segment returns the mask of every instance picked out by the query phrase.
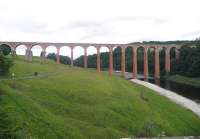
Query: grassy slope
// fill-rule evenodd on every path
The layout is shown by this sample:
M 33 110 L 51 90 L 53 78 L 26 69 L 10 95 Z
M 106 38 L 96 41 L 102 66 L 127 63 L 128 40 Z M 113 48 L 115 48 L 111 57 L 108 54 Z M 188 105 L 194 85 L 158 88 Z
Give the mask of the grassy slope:
M 200 135 L 200 119 L 191 112 L 177 105 L 163 97 L 148 89 L 134 84 L 119 77 L 109 76 L 105 73 L 98 74 L 94 70 L 72 69 L 63 65 L 57 65 L 52 62 L 48 62 L 48 64 L 40 64 L 39 62 L 27 63 L 21 60 L 17 60 L 13 70 L 18 75 L 26 75 L 33 74 L 34 71 L 52 72 L 59 71 L 59 74 L 50 76 L 46 78 L 37 78 L 26 80 L 19 80 L 14 84 L 10 81 L 0 82 L 0 108 L 7 116 L 6 121 L 0 116 L 0 120 L 4 120 L 3 122 L 8 123 L 6 129 L 12 133 L 14 128 L 19 138 L 27 137 L 46 138 L 68 138 L 72 139 L 83 138 L 108 139 L 124 137 L 151 135 L 156 136 L 164 130 L 168 136 L 193 135 Z M 151 129 L 149 134 L 149 128 Z
M 172 76 L 166 77 L 168 80 L 183 84 L 190 85 L 196 87 L 200 87 L 200 78 L 195 78 L 187 77 L 179 75 L 174 75 Z

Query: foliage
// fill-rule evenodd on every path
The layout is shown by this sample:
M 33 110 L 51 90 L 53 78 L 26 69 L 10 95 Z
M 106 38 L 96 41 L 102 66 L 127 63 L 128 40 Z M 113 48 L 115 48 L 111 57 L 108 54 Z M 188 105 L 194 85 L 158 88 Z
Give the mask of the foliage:
M 164 42 L 158 41 L 143 42 L 143 43 L 148 44 L 177 44 L 182 45 L 181 49 L 180 50 L 180 57 L 178 61 L 177 60 L 175 54 L 175 50 L 173 47 L 170 51 L 171 65 L 171 73 L 169 74 L 180 74 L 185 76 L 196 77 L 200 77 L 200 40 L 190 41 L 185 41 L 168 41 Z M 121 48 L 117 47 L 119 48 L 114 49 L 113 54 L 113 64 L 114 70 L 120 70 L 121 68 Z M 143 64 L 144 60 L 143 57 L 144 53 L 144 49 L 139 47 L 137 52 L 138 68 L 138 73 L 143 74 L 144 67 Z M 148 60 L 149 74 L 153 76 L 154 74 L 154 68 L 155 62 L 154 55 L 154 51 L 153 49 L 149 49 L 148 54 Z M 128 47 L 125 52 L 126 56 L 126 71 L 131 72 L 132 72 L 132 49 Z M 105 53 L 101 53 L 101 68 L 106 69 L 109 67 L 109 53 L 107 52 L 103 52 Z M 160 69 L 161 75 L 165 75 L 165 49 L 160 50 Z M 92 55 L 87 56 L 88 60 L 88 67 L 91 68 L 96 68 L 96 54 Z M 76 66 L 84 67 L 84 58 L 85 57 L 81 56 L 80 57 L 73 61 Z M 189 47 L 194 46 L 191 48 Z
M 70 68 L 69 66 L 56 64 L 55 62 L 47 60 L 45 64 L 41 64 L 34 56 L 32 64 L 23 60 L 17 58 L 15 64 L 11 69 L 17 76 L 32 75 L 35 71 L 39 71 L 39 74 L 52 73 L 45 77 L 34 77 L 33 79 L 21 80 L 17 80 L 15 89 L 10 84 L 11 81 L 5 81 L 1 82 L 0 87 L 4 93 L 0 102 L 0 107 L 6 111 L 2 112 L 7 115 L 7 120 L 12 121 L 11 124 L 5 124 L 5 129 L 17 129 L 16 134 L 18 138 L 49 138 L 58 139 L 56 138 L 85 139 L 91 138 L 100 139 L 113 139 L 126 137 L 157 136 L 163 131 L 165 132 L 166 136 L 175 136 L 200 135 L 200 120 L 196 115 L 182 107 L 174 103 L 162 96 L 158 95 L 153 91 L 144 87 L 132 83 L 119 77 L 113 76 L 108 76 L 108 73 L 103 72 L 98 74 L 95 70 L 88 69 L 86 70 L 78 68 Z
M 200 77 L 200 69 L 199 71 L 200 67 L 200 43 L 198 42 L 196 42 L 194 46 L 194 47 L 190 48 L 192 47 L 182 47 L 180 50 L 180 56 L 179 63 L 177 65 L 177 69 L 174 70 L 174 73 L 177 74 L 178 74 L 191 77 Z
M 67 56 L 65 56 L 59 55 L 60 59 L 60 63 L 68 65 L 72 64 L 71 63 L 71 61 L 69 57 Z M 56 61 L 57 57 L 58 56 L 54 53 L 51 53 L 47 55 L 47 58 L 52 60 Z
M 113 54 L 113 66 L 114 70 L 118 70 L 118 72 L 121 68 L 121 48 L 117 47 L 119 48 L 114 49 Z M 126 64 L 126 71 L 131 72 L 132 72 L 132 53 L 132 49 L 129 47 L 128 47 L 125 52 Z M 108 69 L 109 65 L 109 53 L 107 52 L 103 52 L 105 53 L 101 53 L 100 60 L 101 58 L 101 69 Z M 139 48 L 138 51 L 138 71 L 139 73 L 143 73 L 143 53 L 144 53 L 142 48 Z M 87 56 L 88 66 L 88 68 L 96 68 L 96 58 L 97 56 L 98 55 L 95 54 Z M 152 75 L 154 71 L 154 66 L 153 68 L 154 62 L 154 51 L 149 52 L 149 65 L 150 69 L 149 71 Z M 74 65 L 76 66 L 83 67 L 84 65 L 84 58 L 85 57 L 81 56 L 75 60 L 74 61 Z M 163 62 L 164 62 L 164 60 L 160 60 Z M 164 64 L 162 64 L 163 65 L 164 67 Z M 164 69 L 163 67 L 161 68 Z
M 7 56 L 5 56 L 1 51 L 0 54 L 0 75 L 3 75 L 9 73 L 9 69 L 13 66 L 13 59 L 11 57 Z
M 7 55 L 11 53 L 11 49 L 8 45 L 4 44 L 0 45 L 0 53 L 4 53 L 2 54 Z
M 193 78 L 180 75 L 173 75 L 171 76 L 166 76 L 166 79 L 171 81 L 179 83 L 184 84 L 198 88 L 200 88 L 200 78 Z

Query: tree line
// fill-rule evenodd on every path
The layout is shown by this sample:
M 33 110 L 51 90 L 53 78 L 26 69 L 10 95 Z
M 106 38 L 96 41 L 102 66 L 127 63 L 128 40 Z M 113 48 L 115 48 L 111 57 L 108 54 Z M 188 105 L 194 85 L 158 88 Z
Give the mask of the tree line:
M 171 70 L 170 74 L 178 74 L 191 77 L 200 77 L 200 40 L 198 39 L 199 40 L 189 41 L 167 41 L 163 42 L 159 41 L 155 41 L 143 42 L 145 44 L 181 44 L 182 46 L 180 50 L 180 56 L 178 60 L 175 57 L 175 48 L 170 49 L 171 65 Z M 113 67 L 116 71 L 121 69 L 121 48 L 117 47 L 119 48 L 114 49 L 113 54 Z M 133 61 L 132 54 L 132 49 L 128 47 L 125 52 L 126 62 L 126 71 L 128 72 L 132 72 L 132 59 Z M 138 72 L 138 73 L 143 74 L 143 64 L 144 60 L 143 58 L 144 52 L 143 48 L 138 48 L 137 54 Z M 149 74 L 153 76 L 154 74 L 154 50 L 149 48 L 148 53 L 148 58 Z M 104 52 L 100 54 L 101 69 L 106 71 L 109 67 L 109 54 L 108 52 Z M 166 74 L 165 73 L 165 51 L 163 48 L 160 52 L 160 68 L 161 76 Z M 96 60 L 97 54 L 92 54 L 94 55 L 88 55 L 87 58 L 87 63 L 88 68 L 96 68 Z M 73 61 L 74 66 L 84 67 L 84 57 L 83 55 Z M 60 56 L 60 62 L 64 64 L 71 64 L 70 58 L 66 56 Z M 54 54 L 50 54 L 46 57 L 56 60 L 56 55 Z

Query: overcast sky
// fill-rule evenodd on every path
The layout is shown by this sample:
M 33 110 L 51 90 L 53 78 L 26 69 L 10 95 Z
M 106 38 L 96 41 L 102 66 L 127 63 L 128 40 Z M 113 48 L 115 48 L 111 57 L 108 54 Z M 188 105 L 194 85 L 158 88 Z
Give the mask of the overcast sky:
M 199 0 L 15 0 L 0 0 L 0 41 L 27 41 L 60 42 L 84 42 L 107 43 L 126 43 L 138 41 L 163 40 L 174 40 L 195 39 L 196 37 L 200 37 L 200 11 L 199 7 L 200 3 Z

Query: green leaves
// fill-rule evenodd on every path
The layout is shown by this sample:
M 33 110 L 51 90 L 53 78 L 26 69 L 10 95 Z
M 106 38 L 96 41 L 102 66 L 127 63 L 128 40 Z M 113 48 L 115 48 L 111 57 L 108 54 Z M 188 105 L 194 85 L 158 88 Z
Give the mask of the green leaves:
M 5 56 L 1 51 L 0 54 L 0 75 L 3 75 L 9 73 L 9 70 L 12 65 L 13 67 L 13 59 L 7 56 Z
M 3 54 L 3 55 L 7 55 L 11 53 L 11 49 L 8 45 L 4 44 L 3 44 L 1 45 L 0 46 L 0 52 L 4 53 Z

